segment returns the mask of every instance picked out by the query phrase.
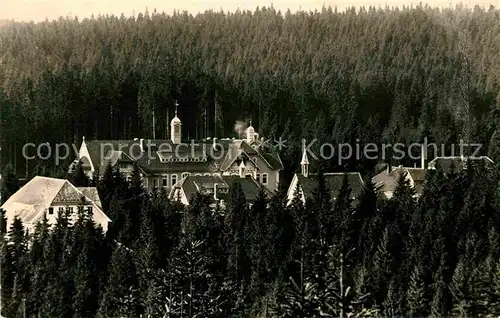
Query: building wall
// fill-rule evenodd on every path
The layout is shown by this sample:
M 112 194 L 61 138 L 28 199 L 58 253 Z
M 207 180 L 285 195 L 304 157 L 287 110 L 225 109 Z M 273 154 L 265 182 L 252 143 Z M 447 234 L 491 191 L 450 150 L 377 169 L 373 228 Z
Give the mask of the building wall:
M 78 210 L 80 206 L 81 205 L 69 205 L 55 204 L 50 206 L 45 212 L 46 218 L 47 218 L 48 224 L 52 225 L 57 223 L 57 220 L 60 213 L 65 211 L 68 208 L 72 210 L 72 214 L 70 214 L 69 222 L 72 224 L 78 219 Z M 87 210 L 90 206 L 94 209 L 93 205 L 83 205 L 84 209 Z M 50 212 L 51 207 L 52 209 L 52 215 Z
M 261 159 L 262 158 L 258 158 L 256 163 L 258 170 L 252 163 L 247 163 L 247 164 L 243 173 L 245 177 L 245 175 L 250 175 L 263 185 L 268 189 L 273 192 L 278 189 L 279 181 L 279 171 L 274 171 L 270 169 L 266 162 Z M 240 170 L 239 166 L 235 161 L 224 173 L 224 175 L 240 175 Z
M 73 205 L 69 204 L 53 203 L 47 210 L 46 208 L 45 214 L 49 225 L 53 225 L 57 223 L 57 219 L 60 213 L 66 210 L 68 208 L 73 210 L 69 217 L 69 223 L 72 224 L 78 220 L 78 210 L 82 205 Z M 88 208 L 92 207 L 92 213 L 94 222 L 102 227 L 106 233 L 108 226 L 108 221 L 104 215 L 101 215 L 100 210 L 95 204 L 88 204 L 83 206 L 84 210 L 88 210 Z M 50 214 L 50 208 L 52 208 L 52 214 Z

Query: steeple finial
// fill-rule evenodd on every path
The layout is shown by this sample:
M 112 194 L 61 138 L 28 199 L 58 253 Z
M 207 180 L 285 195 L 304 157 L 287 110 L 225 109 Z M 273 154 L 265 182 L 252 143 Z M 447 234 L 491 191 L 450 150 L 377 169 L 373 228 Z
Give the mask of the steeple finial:
M 177 108 L 179 105 L 177 102 L 177 100 L 175 100 L 175 116 L 177 116 Z
M 249 120 L 249 125 L 252 126 L 252 119 Z
M 304 177 L 308 177 L 308 173 L 309 161 L 308 159 L 306 150 L 304 148 L 302 159 L 300 163 L 301 167 L 301 172 Z

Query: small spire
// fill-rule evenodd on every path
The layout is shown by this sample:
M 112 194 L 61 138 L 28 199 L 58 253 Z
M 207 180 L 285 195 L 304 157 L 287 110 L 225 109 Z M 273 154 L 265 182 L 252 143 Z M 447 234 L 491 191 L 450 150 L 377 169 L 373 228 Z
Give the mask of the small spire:
M 249 122 L 249 126 L 252 126 L 252 119 L 250 119 Z
M 175 100 L 175 116 L 177 116 L 177 108 L 179 105 L 177 102 L 177 100 Z
M 304 148 L 302 159 L 300 165 L 301 163 L 301 172 L 303 176 L 307 178 L 308 176 L 309 161 L 308 159 L 306 150 Z
M 306 164 L 309 164 L 309 162 L 306 150 L 304 150 L 303 153 L 302 159 L 300 164 L 302 165 Z
M 85 141 L 85 136 L 84 137 L 83 135 L 82 140 Z

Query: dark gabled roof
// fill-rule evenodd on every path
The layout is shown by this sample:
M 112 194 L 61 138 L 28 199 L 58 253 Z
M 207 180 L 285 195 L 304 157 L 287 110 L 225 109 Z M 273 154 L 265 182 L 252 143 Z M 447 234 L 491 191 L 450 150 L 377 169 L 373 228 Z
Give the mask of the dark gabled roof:
M 271 198 L 274 194 L 264 186 L 258 182 L 253 178 L 249 176 L 242 178 L 238 176 L 233 175 L 231 176 L 223 176 L 223 178 L 227 184 L 231 187 L 233 186 L 235 182 L 239 182 L 243 191 L 245 195 L 246 201 L 252 203 L 257 199 L 260 192 L 263 189 L 266 194 L 267 198 Z
M 444 173 L 448 173 L 452 172 L 451 168 L 454 167 L 453 172 L 458 173 L 466 168 L 467 162 L 474 162 L 474 164 L 482 164 L 486 166 L 493 166 L 494 162 L 490 158 L 485 156 L 475 157 L 468 157 L 454 156 L 452 157 L 438 157 L 429 162 L 429 169 L 436 169 L 440 168 Z
M 261 189 L 265 191 L 269 198 L 273 195 L 267 188 L 260 184 L 254 179 L 250 177 L 241 178 L 238 176 L 226 176 L 213 175 L 209 176 L 188 176 L 178 181 L 174 186 L 175 189 L 182 188 L 188 200 L 190 200 L 197 193 L 209 195 L 213 201 L 214 185 L 217 184 L 217 198 L 219 199 L 228 200 L 229 191 L 235 182 L 239 182 L 245 195 L 247 202 L 251 203 L 255 201 Z M 171 195 L 173 195 L 174 191 L 171 191 Z
M 196 141 L 194 148 L 183 146 L 179 147 L 170 140 L 144 140 L 145 152 L 141 152 L 140 140 L 107 140 L 85 141 L 88 150 L 94 167 L 100 167 L 101 174 L 109 162 L 113 165 L 120 161 L 125 162 L 135 161 L 144 172 L 154 174 L 172 172 L 213 172 L 219 170 L 225 171 L 242 151 L 250 155 L 257 155 L 270 165 L 273 170 L 279 170 L 283 169 L 279 156 L 276 152 L 270 153 L 263 153 L 254 149 L 243 140 L 223 140 L 215 140 L 218 146 L 214 149 L 212 140 Z M 91 164 L 84 159 L 83 164 L 84 168 L 89 169 Z
M 187 176 L 178 181 L 172 188 L 177 189 L 182 188 L 187 199 L 191 200 L 193 196 L 197 193 L 199 193 L 212 196 L 213 200 L 214 189 L 214 185 L 217 184 L 218 189 L 218 193 L 217 197 L 220 199 L 229 191 L 229 187 L 222 177 L 217 175 L 213 175 L 209 176 Z M 171 196 L 175 193 L 171 190 Z M 172 196 L 171 199 L 175 199 Z
M 344 178 L 347 174 L 348 183 L 352 191 L 352 196 L 357 197 L 359 196 L 364 186 L 363 181 L 359 173 L 355 172 L 350 172 L 348 173 L 324 173 L 325 182 L 327 187 L 330 191 L 330 195 L 332 199 L 337 198 L 338 196 L 344 180 Z M 313 199 L 313 193 L 317 190 L 318 186 L 317 174 L 309 174 L 307 178 L 300 174 L 298 174 L 298 180 L 303 192 L 306 199 Z
M 425 181 L 426 173 L 427 170 L 426 169 L 418 168 L 406 168 L 407 171 L 410 176 L 414 181 L 417 185 L 417 183 L 421 183 Z
M 372 182 L 374 183 L 375 187 L 380 189 L 380 191 L 385 192 L 394 192 L 397 187 L 398 181 L 403 173 L 407 173 L 414 181 L 414 189 L 418 195 L 421 193 L 423 188 L 423 184 L 425 180 L 426 173 L 426 169 L 419 168 L 396 166 L 392 166 L 390 172 L 387 171 L 387 168 L 372 178 Z

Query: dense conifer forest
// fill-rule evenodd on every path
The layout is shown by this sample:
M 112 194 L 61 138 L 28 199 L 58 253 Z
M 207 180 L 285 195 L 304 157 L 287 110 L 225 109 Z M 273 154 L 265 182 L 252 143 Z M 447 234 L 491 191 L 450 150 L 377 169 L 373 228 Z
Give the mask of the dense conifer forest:
M 141 185 L 139 169 L 135 169 L 134 177 L 128 184 L 119 171 L 109 166 L 97 185 L 103 199 L 103 206 L 113 221 L 105 236 L 82 209 L 77 222 L 69 227 L 67 215 L 61 214 L 55 227 L 50 232 L 45 218 L 39 223 L 34 233 L 26 235 L 18 218 L 9 229 L 2 227 L 2 233 L 10 232 L 9 239 L 2 239 L 2 314 L 7 317 L 350 317 L 497 317 L 500 313 L 500 196 L 491 184 L 497 181 L 497 173 L 480 166 L 472 166 L 462 173 L 445 175 L 439 170 L 429 170 L 423 196 L 417 202 L 408 181 L 401 178 L 393 198 L 388 201 L 379 197 L 373 184 L 367 182 L 359 201 L 353 204 L 346 180 L 337 198 L 331 198 L 320 172 L 313 199 L 304 204 L 298 199 L 286 207 L 283 192 L 269 200 L 263 192 L 249 209 L 239 182 L 232 187 L 226 211 L 210 208 L 210 198 L 199 193 L 188 207 L 169 201 L 161 191 L 148 196 Z M 94 182 L 75 172 L 70 178 L 77 186 Z M 2 188 L 15 187 L 15 179 L 11 178 Z
M 178 99 L 185 138 L 232 137 L 234 121 L 251 119 L 258 131 L 266 137 L 287 139 L 288 147 L 281 152 L 287 173 L 295 172 L 300 158 L 300 138 L 318 138 L 325 142 L 416 142 L 426 137 L 433 142 L 451 144 L 463 140 L 483 144 L 481 152 L 499 161 L 500 129 L 500 11 L 493 8 L 439 10 L 421 6 L 413 9 L 380 10 L 371 8 L 341 12 L 327 8 L 317 12 L 277 12 L 273 7 L 228 14 L 209 11 L 201 15 L 144 13 L 135 18 L 104 16 L 79 21 L 75 18 L 41 23 L 6 23 L 1 26 L 0 86 L 2 201 L 19 189 L 18 175 L 26 171 L 20 148 L 26 143 L 78 143 L 83 135 L 90 139 L 153 138 L 152 112 L 156 113 L 155 137 L 165 139 L 168 119 L 172 118 L 174 101 Z M 208 206 L 211 199 L 200 194 L 186 207 L 171 201 L 160 190 L 150 194 L 144 191 L 137 166 L 130 183 L 115 169 L 108 166 L 104 174 L 90 180 L 83 175 L 81 164 L 71 175 L 47 162 L 28 162 L 29 174 L 64 176 L 77 186 L 97 185 L 105 212 L 113 221 L 105 234 L 82 209 L 77 222 L 68 227 L 68 215 L 60 215 L 58 224 L 50 229 L 45 219 L 27 236 L 19 219 L 9 229 L 1 218 L 1 315 L 9 317 L 227 317 L 497 317 L 500 313 L 500 208 L 499 171 L 472 164 L 464 172 L 446 174 L 428 170 L 422 196 L 417 200 L 410 184 L 401 177 L 392 200 L 383 199 L 370 181 L 376 161 L 354 159 L 339 167 L 334 160 L 313 165 L 319 181 L 312 200 L 303 205 L 297 200 L 286 206 L 284 189 L 271 199 L 262 194 L 254 205 L 248 208 L 240 184 L 232 186 L 226 211 Z M 367 176 L 362 196 L 354 203 L 346 181 L 337 198 L 331 198 L 322 173 L 337 170 L 360 170 Z M 398 163 L 414 166 L 410 160 Z
M 315 12 L 280 12 L 270 7 L 237 13 L 208 12 L 194 16 L 187 13 L 165 14 L 146 12 L 135 17 L 101 16 L 80 21 L 76 18 L 38 23 L 5 23 L 1 31 L 0 99 L 2 122 L 2 163 L 13 162 L 17 171 L 26 172 L 21 149 L 26 142 L 80 143 L 82 136 L 92 139 L 153 138 L 153 110 L 156 118 L 155 138 L 165 138 L 169 119 L 173 116 L 175 99 L 179 101 L 184 138 L 232 137 L 234 121 L 250 118 L 261 135 L 271 138 L 284 136 L 288 143 L 284 157 L 287 168 L 294 170 L 301 137 L 336 143 L 345 142 L 418 141 L 425 136 L 439 143 L 457 142 L 460 138 L 482 144 L 486 153 L 491 137 L 496 135 L 498 114 L 495 105 L 500 99 L 500 11 L 493 8 L 468 10 L 461 8 L 441 10 L 420 6 L 416 8 L 386 9 L 366 8 L 341 12 L 328 8 Z M 346 169 L 370 170 L 370 163 L 348 162 Z

